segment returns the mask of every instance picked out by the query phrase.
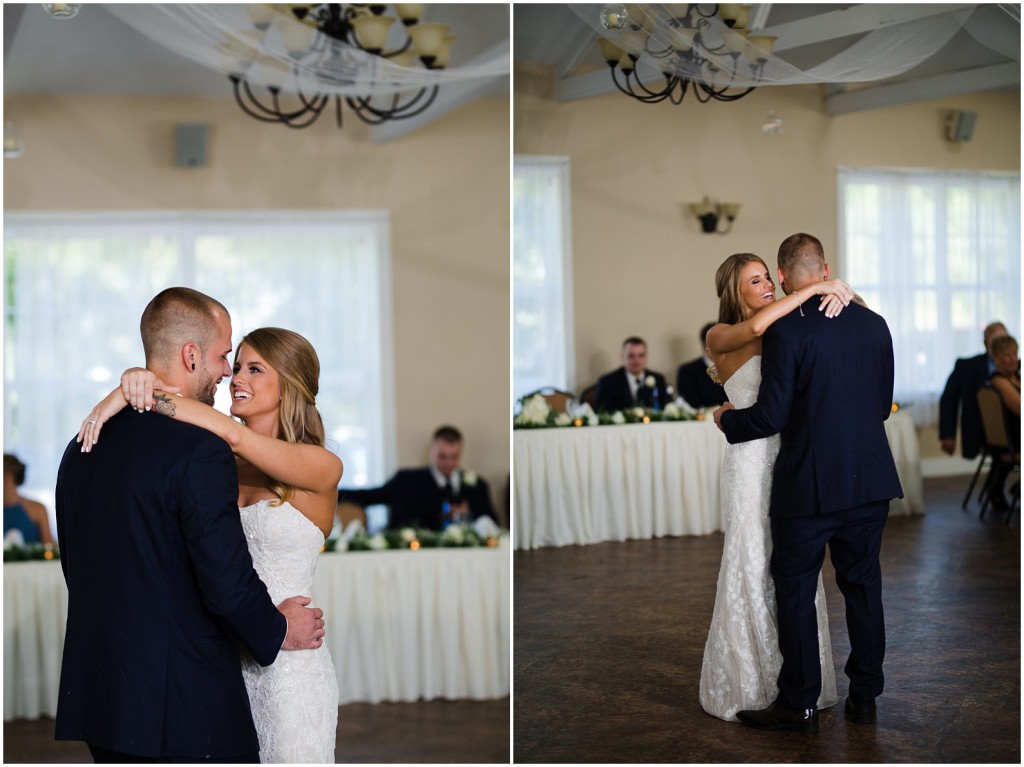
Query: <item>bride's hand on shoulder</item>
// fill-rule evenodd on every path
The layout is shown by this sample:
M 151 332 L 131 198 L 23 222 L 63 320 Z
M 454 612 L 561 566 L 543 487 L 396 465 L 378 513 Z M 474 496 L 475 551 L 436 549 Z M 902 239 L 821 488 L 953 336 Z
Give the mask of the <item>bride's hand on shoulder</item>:
M 126 402 L 139 412 L 150 410 L 154 403 L 154 391 L 159 390 L 173 394 L 180 393 L 180 387 L 169 385 L 160 380 L 156 374 L 148 369 L 135 367 L 127 370 L 123 373 L 120 380 L 121 386 L 120 390 Z
M 819 311 L 824 311 L 828 318 L 838 316 L 847 305 L 854 299 L 856 295 L 852 289 L 844 280 L 834 279 L 815 284 L 816 292 L 824 297 L 819 306 Z
M 123 409 L 127 404 L 120 389 L 115 389 L 96 405 L 83 421 L 75 441 L 82 444 L 81 452 L 91 452 L 92 447 L 97 443 L 100 432 L 104 423 Z

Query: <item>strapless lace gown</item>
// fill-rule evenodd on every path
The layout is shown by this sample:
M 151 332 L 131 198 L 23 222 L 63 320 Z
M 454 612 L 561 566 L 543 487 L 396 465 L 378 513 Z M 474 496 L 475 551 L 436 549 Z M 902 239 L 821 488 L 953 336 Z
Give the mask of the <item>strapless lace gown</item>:
M 245 653 L 242 667 L 260 747 L 261 763 L 334 763 L 339 694 L 334 668 L 328 648 L 325 644 L 315 650 L 281 651 L 272 665 L 264 668 Z M 324 536 L 318 527 L 287 502 L 275 507 L 267 500 L 240 509 L 241 519 L 255 568 L 275 604 L 295 595 L 309 595 Z
M 778 646 L 775 592 L 770 570 L 772 543 L 768 514 L 774 462 L 779 448 L 778 434 L 767 438 L 727 446 L 720 480 L 724 528 L 724 545 L 712 620 L 703 658 L 699 697 L 703 710 L 719 718 L 734 721 L 738 710 L 766 708 L 777 696 L 777 678 L 783 661 Z M 824 592 L 820 575 L 816 598 L 822 679 L 822 689 L 817 708 L 825 708 L 837 703 L 836 684 Z M 729 401 L 739 410 L 754 405 L 760 383 L 760 356 L 755 356 L 734 373 L 724 385 Z

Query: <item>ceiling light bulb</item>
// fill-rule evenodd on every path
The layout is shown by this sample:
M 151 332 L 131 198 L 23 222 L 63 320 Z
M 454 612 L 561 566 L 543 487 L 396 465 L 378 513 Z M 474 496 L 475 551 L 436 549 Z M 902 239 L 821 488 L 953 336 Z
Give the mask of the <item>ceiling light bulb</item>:
M 603 27 L 608 30 L 625 28 L 628 22 L 628 16 L 626 8 L 623 4 L 614 3 L 602 5 L 600 15 L 600 20 Z
M 43 8 L 52 18 L 61 19 L 67 19 L 72 18 L 77 15 L 81 7 L 81 3 L 57 3 L 49 4 L 43 3 Z

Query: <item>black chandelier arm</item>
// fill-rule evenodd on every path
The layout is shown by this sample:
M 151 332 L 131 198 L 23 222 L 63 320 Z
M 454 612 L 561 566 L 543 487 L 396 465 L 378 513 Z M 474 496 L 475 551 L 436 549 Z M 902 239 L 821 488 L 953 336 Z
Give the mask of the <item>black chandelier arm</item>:
M 235 75 L 229 75 L 229 79 L 232 80 L 235 99 L 240 108 L 248 115 L 253 118 L 263 122 L 274 123 L 278 123 L 282 122 L 284 118 L 279 114 L 275 113 L 259 102 L 249 88 L 248 83 Z M 251 109 L 242 98 L 239 85 L 243 86 L 248 97 L 254 106 L 258 108 L 262 114 Z
M 363 122 L 372 125 L 379 125 L 388 120 L 407 119 L 421 114 L 433 104 L 440 87 L 435 85 L 430 88 L 429 96 L 424 103 L 414 110 L 412 108 L 428 90 L 425 86 L 411 101 L 399 106 L 399 95 L 395 94 L 392 100 L 392 110 L 385 110 L 374 107 L 371 103 L 372 97 L 347 97 L 346 102 Z
M 649 97 L 637 94 L 633 91 L 630 85 L 630 78 L 629 74 L 625 74 L 626 80 L 626 88 L 619 82 L 617 74 L 618 70 L 613 66 L 611 69 L 611 73 L 613 81 L 616 86 L 621 92 L 630 97 L 645 102 L 650 101 Z
M 427 92 L 428 87 L 424 85 L 416 94 L 403 104 L 399 105 L 400 94 L 394 94 L 392 100 L 392 108 L 387 110 L 376 107 L 372 104 L 373 96 L 361 97 L 353 97 L 359 106 L 360 111 L 366 111 L 375 116 L 381 118 L 401 119 L 405 114 L 414 109 Z M 438 86 L 434 85 L 430 99 L 431 103 L 436 96 Z
M 619 83 L 615 69 L 612 73 L 613 80 L 618 87 L 620 91 L 639 101 L 646 103 L 657 103 L 664 100 L 668 95 L 670 91 L 670 85 L 668 82 L 665 89 L 659 92 L 654 92 L 649 90 L 640 82 L 638 77 L 631 78 L 630 74 L 625 74 L 625 87 Z M 633 90 L 633 80 L 646 92 L 644 93 L 638 93 Z
M 303 129 L 313 124 L 320 116 L 324 108 L 329 101 L 329 97 L 325 96 L 318 108 L 311 108 L 303 113 L 309 115 L 305 122 L 299 122 L 297 117 L 286 119 L 281 122 L 290 128 L 295 129 Z
M 324 94 L 316 97 L 310 102 L 305 99 L 300 92 L 299 95 L 303 105 L 301 109 L 290 112 L 286 112 L 281 108 L 279 99 L 280 91 L 278 88 L 270 88 L 273 104 L 274 112 L 280 116 L 282 122 L 289 125 L 289 127 L 296 127 L 292 123 L 303 118 L 307 113 L 313 112 L 317 118 L 330 98 Z M 304 127 L 310 123 L 297 126 Z
M 626 84 L 635 95 L 642 95 L 644 99 L 651 103 L 655 103 L 665 98 L 673 90 L 675 77 L 666 75 L 665 78 L 665 85 L 660 91 L 652 91 L 642 82 L 636 70 L 634 70 L 632 77 L 636 86 L 643 91 L 643 94 L 637 94 L 633 89 L 633 84 L 631 84 L 629 75 L 626 76 Z
M 690 81 L 683 77 L 675 77 L 676 82 L 674 84 L 678 85 L 678 98 L 674 95 L 670 96 L 671 102 L 675 105 L 681 104 L 687 93 Z

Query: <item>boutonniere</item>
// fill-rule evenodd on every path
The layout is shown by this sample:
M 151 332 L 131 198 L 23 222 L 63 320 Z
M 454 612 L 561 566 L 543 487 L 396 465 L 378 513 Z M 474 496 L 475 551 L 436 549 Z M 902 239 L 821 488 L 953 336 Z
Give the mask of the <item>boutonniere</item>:
M 476 486 L 477 482 L 477 476 L 475 472 L 468 470 L 464 470 L 462 473 L 462 483 L 468 487 Z
M 644 383 L 647 388 L 653 388 L 656 383 L 656 378 L 652 375 L 647 375 L 645 379 L 644 378 Z

